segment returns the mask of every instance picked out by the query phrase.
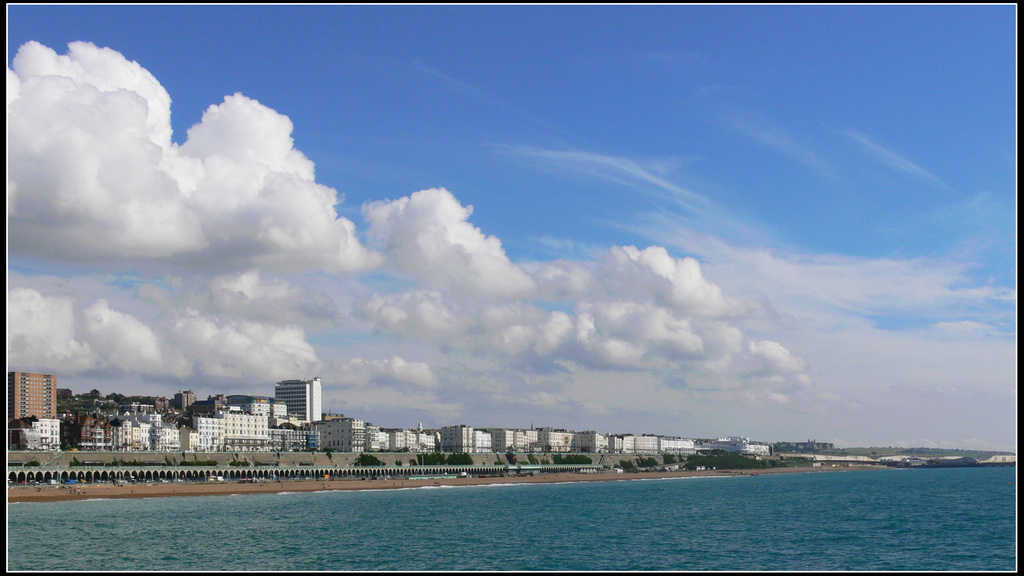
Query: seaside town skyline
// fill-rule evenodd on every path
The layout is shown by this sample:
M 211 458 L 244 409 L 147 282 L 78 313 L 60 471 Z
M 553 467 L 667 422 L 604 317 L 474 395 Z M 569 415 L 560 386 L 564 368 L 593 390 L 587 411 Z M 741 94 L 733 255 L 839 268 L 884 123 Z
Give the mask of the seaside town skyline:
M 770 443 L 739 436 L 719 436 L 715 440 L 639 433 L 602 433 L 595 430 L 576 431 L 554 426 L 504 427 L 450 424 L 425 429 L 421 423 L 411 428 L 378 425 L 355 416 L 322 412 L 322 383 L 319 377 L 308 380 L 287 380 L 275 383 L 273 396 L 212 394 L 202 401 L 193 390 L 178 391 L 171 399 L 156 396 L 151 403 L 138 402 L 131 396 L 115 392 L 104 395 L 97 389 L 73 397 L 71 390 L 59 387 L 59 375 L 8 371 L 8 448 L 14 450 L 47 450 L 197 452 L 303 451 L 448 453 L 577 452 L 635 455 L 694 455 L 699 450 L 721 449 L 746 455 L 770 456 Z M 60 401 L 84 396 L 93 400 L 90 405 L 72 410 L 58 410 Z M 817 449 L 833 449 L 830 444 L 806 441 Z
M 277 381 L 272 396 L 245 394 L 211 394 L 204 400 L 193 390 L 179 390 L 173 397 L 129 395 L 118 392 L 103 393 L 97 389 L 78 394 L 59 386 L 59 375 L 8 371 L 8 446 L 10 450 L 48 450 L 198 452 L 335 451 L 353 453 L 369 452 L 456 453 L 583 453 L 631 456 L 667 455 L 685 457 L 717 450 L 758 458 L 779 454 L 775 450 L 803 453 L 831 452 L 838 449 L 834 444 L 811 439 L 805 441 L 752 439 L 742 435 L 720 435 L 708 438 L 673 434 L 653 434 L 635 430 L 613 432 L 615 423 L 603 422 L 604 426 L 578 431 L 546 423 L 539 426 L 487 426 L 448 423 L 425 428 L 421 421 L 413 428 L 364 421 L 357 416 L 322 412 L 322 379 Z M 877 453 L 849 457 L 840 445 L 839 454 L 822 458 L 862 464 L 907 462 L 908 455 L 876 457 Z M 871 447 L 919 452 L 924 447 Z M 1012 462 L 1003 456 L 992 456 L 986 464 Z M 910 456 L 920 466 L 926 459 Z
M 60 375 L 63 387 L 168 396 L 187 389 L 266 397 L 265 382 L 322 377 L 323 411 L 375 422 L 422 422 L 431 429 L 462 422 L 512 428 L 531 422 L 573 430 L 614 429 L 705 438 L 734 433 L 754 439 L 817 439 L 840 446 L 927 446 L 1016 452 L 1016 43 L 1014 6 L 642 6 L 242 6 L 8 6 L 8 369 Z

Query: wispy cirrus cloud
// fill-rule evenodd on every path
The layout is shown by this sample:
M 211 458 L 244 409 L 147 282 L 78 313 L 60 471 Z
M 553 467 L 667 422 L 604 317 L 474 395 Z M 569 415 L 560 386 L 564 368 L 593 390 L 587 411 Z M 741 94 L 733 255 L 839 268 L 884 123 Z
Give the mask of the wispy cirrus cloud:
M 745 220 L 706 196 L 676 182 L 669 176 L 669 172 L 683 163 L 678 159 L 637 159 L 583 150 L 557 150 L 532 146 L 495 146 L 496 150 L 542 163 L 547 167 L 573 174 L 580 174 L 606 182 L 619 185 L 657 200 L 661 205 L 654 209 L 638 205 L 631 218 L 621 218 L 608 225 L 652 238 L 659 233 L 650 227 L 668 232 L 690 231 L 748 241 L 761 241 L 763 224 Z
M 568 135 L 564 130 L 516 107 L 504 100 L 484 90 L 477 86 L 444 73 L 415 59 L 412 63 L 413 68 L 425 74 L 446 88 L 471 99 L 476 100 L 501 111 L 518 117 L 538 127 L 566 136 Z
M 858 143 L 876 159 L 895 170 L 932 183 L 946 190 L 952 190 L 945 182 L 930 172 L 900 154 L 882 146 L 876 143 L 860 132 L 848 128 L 841 133 Z
M 732 119 L 732 127 L 758 143 L 777 150 L 786 156 L 811 168 L 820 175 L 830 179 L 837 179 L 837 174 L 833 167 L 826 161 L 812 148 L 767 118 L 757 115 L 747 113 L 734 115 Z
M 498 150 L 511 154 L 540 160 L 567 170 L 592 176 L 634 188 L 641 183 L 648 190 L 654 189 L 661 192 L 660 197 L 672 201 L 694 216 L 709 217 L 722 212 L 721 208 L 707 198 L 673 182 L 659 175 L 653 170 L 647 168 L 640 162 L 629 158 L 580 150 L 554 150 L 531 146 L 499 146 Z

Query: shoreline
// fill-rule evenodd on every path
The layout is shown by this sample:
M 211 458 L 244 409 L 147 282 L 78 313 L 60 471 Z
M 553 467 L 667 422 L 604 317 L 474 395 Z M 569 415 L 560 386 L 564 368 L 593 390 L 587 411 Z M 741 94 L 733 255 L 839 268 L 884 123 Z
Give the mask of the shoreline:
M 800 467 L 745 470 L 677 471 L 621 473 L 608 472 L 590 473 L 543 473 L 536 476 L 500 476 L 410 480 L 406 478 L 368 480 L 360 479 L 315 479 L 270 481 L 246 483 L 236 481 L 144 483 L 118 485 L 107 484 L 7 486 L 7 503 L 53 502 L 83 500 L 222 495 L 241 494 L 262 494 L 358 490 L 406 489 L 447 486 L 452 487 L 496 484 L 555 483 L 701 477 L 720 477 L 753 476 L 783 473 L 811 473 L 885 469 L 891 468 L 875 466 L 848 466 L 833 468 L 814 468 Z

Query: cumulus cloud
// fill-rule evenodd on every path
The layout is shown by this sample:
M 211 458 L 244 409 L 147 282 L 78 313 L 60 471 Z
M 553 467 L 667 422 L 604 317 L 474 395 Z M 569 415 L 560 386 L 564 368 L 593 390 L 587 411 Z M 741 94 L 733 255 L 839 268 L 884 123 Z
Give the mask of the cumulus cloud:
M 358 358 L 353 358 L 343 369 L 349 373 L 350 381 L 366 381 L 389 386 L 400 386 L 410 385 L 420 388 L 429 389 L 437 387 L 439 379 L 427 363 L 419 362 L 409 362 L 398 356 L 382 360 L 365 360 Z
M 132 315 L 112 310 L 106 300 L 100 299 L 84 311 L 85 327 L 90 342 L 105 361 L 124 371 L 148 374 L 170 373 L 180 377 L 188 374 L 189 366 L 182 360 L 175 361 L 165 357 L 156 333 L 149 327 Z
M 416 291 L 386 295 L 376 294 L 369 298 L 357 302 L 353 309 L 354 314 L 359 318 L 371 321 L 377 329 L 386 333 L 408 337 L 432 340 L 454 335 L 465 327 L 465 320 L 446 305 L 442 294 L 435 291 Z
M 763 359 L 771 366 L 783 373 L 790 374 L 802 372 L 806 368 L 806 364 L 803 360 L 792 355 L 787 349 L 777 342 L 765 340 L 761 341 L 752 341 L 748 344 L 750 353 Z
M 20 82 L 12 99 L 12 85 L 8 84 L 8 186 L 15 191 L 9 198 L 9 249 L 13 252 L 45 255 L 56 258 L 79 258 L 112 255 L 152 258 L 201 250 L 205 245 L 199 219 L 182 204 L 174 179 L 156 168 L 170 144 L 169 97 L 149 73 L 114 52 L 83 43 L 72 44 L 66 57 L 34 42 L 25 45 L 14 59 L 13 70 Z
M 412 275 L 431 288 L 445 290 L 464 297 L 519 297 L 529 295 L 534 289 L 534 281 L 522 268 L 509 260 L 499 239 L 485 234 L 467 221 L 473 210 L 472 206 L 463 206 L 448 190 L 435 188 L 418 192 L 398 200 L 373 202 L 364 206 L 364 216 L 371 224 L 370 235 L 385 245 L 391 263 L 403 272 Z
M 257 269 L 252 269 L 243 273 L 216 276 L 209 284 L 209 308 L 220 316 L 284 325 L 289 324 L 301 325 L 307 330 L 324 330 L 337 327 L 342 321 L 342 316 L 334 299 L 324 291 L 300 284 L 293 284 L 266 274 Z M 192 299 L 197 304 L 202 303 L 205 293 Z
M 804 364 L 775 342 L 761 341 L 747 343 L 743 330 L 732 321 L 758 307 L 726 297 L 719 286 L 703 277 L 699 264 L 694 258 L 673 258 L 663 247 L 653 246 L 642 250 L 630 246 L 613 247 L 592 261 L 558 261 L 530 267 L 536 289 L 528 294 L 481 300 L 461 297 L 458 292 L 435 290 L 412 290 L 402 293 L 373 295 L 358 302 L 353 311 L 384 334 L 437 345 L 448 351 L 464 351 L 483 357 L 512 359 L 519 369 L 539 373 L 568 369 L 653 370 L 666 375 L 683 370 L 689 373 L 687 385 L 724 388 L 747 388 L 773 384 L 767 377 L 774 375 L 790 383 L 803 377 Z M 573 309 L 546 310 L 542 305 L 545 299 Z M 435 201 L 453 200 L 445 191 L 432 191 Z M 408 231 L 396 219 L 391 225 L 397 231 Z M 666 376 L 670 385 L 680 382 L 676 376 Z M 754 370 L 760 377 L 742 376 Z M 434 275 L 426 283 L 441 282 Z M 383 204 L 367 212 L 387 208 Z
M 178 347 L 190 358 L 195 359 L 195 373 L 221 377 L 263 378 L 271 381 L 297 377 L 314 373 L 321 362 L 313 348 L 306 340 L 304 331 L 298 326 L 276 326 L 250 322 L 228 322 L 205 316 L 196 311 L 190 311 L 178 319 L 173 328 L 173 337 Z
M 341 273 L 377 268 L 384 262 L 382 256 L 363 247 L 355 233 L 355 224 L 336 214 L 337 192 L 314 181 L 314 164 L 292 145 L 290 119 L 241 94 L 227 96 L 222 104 L 211 106 L 180 147 L 171 141 L 170 96 L 148 71 L 115 51 L 80 42 L 70 44 L 67 56 L 32 41 L 20 48 L 7 75 L 9 249 L 13 252 L 59 260 L 166 259 L 189 265 L 233 267 L 258 265 L 291 272 L 313 270 Z
M 726 316 L 740 311 L 738 305 L 725 297 L 720 287 L 704 278 L 699 263 L 696 259 L 689 257 L 677 259 L 672 257 L 664 247 L 652 246 L 640 251 L 633 246 L 611 248 L 603 273 L 606 282 L 622 293 L 635 294 L 640 290 L 646 290 L 658 303 L 676 308 L 688 314 L 698 316 Z
M 211 106 L 204 114 L 201 122 L 188 130 L 188 139 L 180 148 L 180 155 L 201 161 L 201 175 L 189 197 L 189 204 L 203 216 L 209 241 L 217 252 L 227 254 L 240 250 L 249 254 L 255 263 L 277 269 L 292 271 L 315 269 L 337 272 L 365 270 L 382 264 L 382 257 L 364 248 L 355 235 L 355 226 L 351 221 L 337 216 L 334 206 L 340 200 L 334 190 L 315 182 L 313 163 L 293 147 L 291 120 L 241 94 L 226 97 L 222 104 Z
M 54 372 L 54 366 L 77 372 L 98 367 L 100 360 L 96 352 L 88 343 L 76 338 L 76 330 L 72 299 L 57 297 L 48 297 L 33 289 L 19 288 L 7 292 L 7 358 L 9 366 L 22 370 L 36 370 L 44 372 Z
M 8 359 L 81 371 L 106 368 L 181 379 L 199 377 L 271 382 L 329 371 L 352 405 L 399 406 L 457 412 L 469 398 L 463 391 L 552 409 L 569 404 L 609 407 L 595 400 L 594 380 L 605 386 L 623 376 L 676 396 L 697 389 L 717 391 L 740 389 L 754 397 L 785 404 L 795 386 L 808 382 L 805 362 L 774 341 L 748 338 L 740 322 L 758 306 L 726 295 L 693 257 L 675 258 L 663 247 L 614 246 L 582 259 L 522 264 L 512 261 L 499 239 L 472 225 L 473 206 L 464 205 L 448 190 L 436 188 L 362 206 L 369 233 L 379 252 L 361 244 L 354 223 L 337 215 L 338 192 L 317 182 L 314 163 L 294 146 L 291 119 L 239 93 L 209 107 L 179 145 L 171 141 L 170 96 L 148 71 L 111 50 L 75 42 L 63 56 L 35 42 L 22 47 L 8 71 L 8 205 L 11 254 L 114 268 L 153 262 L 174 275 L 109 288 L 110 297 L 75 296 L 89 306 L 75 313 L 74 300 L 22 288 L 9 292 Z M 385 359 L 339 361 L 337 350 L 314 349 L 306 334 L 342 324 L 350 302 L 352 318 L 380 334 L 437 351 L 445 363 L 414 362 L 370 346 L 361 355 Z M 336 274 L 373 270 L 386 264 L 401 276 L 402 289 L 394 292 L 389 275 L 374 293 L 358 278 L 347 284 L 285 274 L 321 271 Z M 453 385 L 453 365 L 473 364 L 473 376 Z

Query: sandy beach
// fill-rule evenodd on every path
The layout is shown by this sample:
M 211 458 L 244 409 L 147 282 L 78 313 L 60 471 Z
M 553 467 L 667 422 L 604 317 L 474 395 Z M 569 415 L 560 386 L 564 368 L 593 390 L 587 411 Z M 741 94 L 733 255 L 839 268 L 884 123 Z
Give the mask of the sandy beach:
M 477 477 L 413 480 L 401 478 L 369 480 L 355 479 L 299 480 L 269 481 L 246 483 L 236 481 L 206 482 L 135 483 L 118 485 L 105 483 L 62 486 L 45 485 L 35 486 L 7 486 L 7 503 L 28 502 L 44 502 L 108 498 L 138 498 L 296 492 L 306 492 L 342 490 L 395 489 L 434 486 L 467 486 L 491 484 L 608 481 L 686 477 L 756 475 L 783 473 L 810 473 L 880 469 L 876 466 L 851 466 L 839 468 L 775 468 L 758 470 L 641 472 L 631 473 L 546 473 L 533 476 L 509 477 Z

